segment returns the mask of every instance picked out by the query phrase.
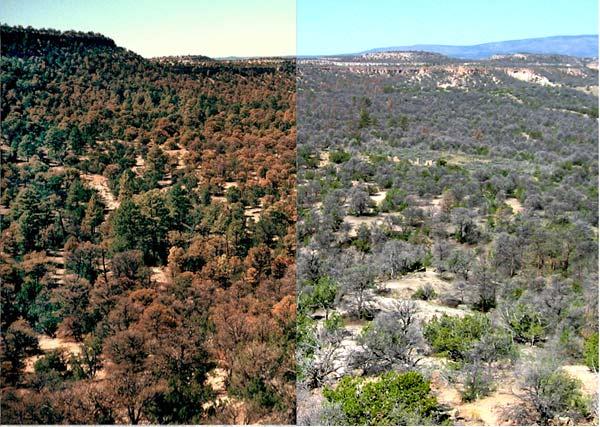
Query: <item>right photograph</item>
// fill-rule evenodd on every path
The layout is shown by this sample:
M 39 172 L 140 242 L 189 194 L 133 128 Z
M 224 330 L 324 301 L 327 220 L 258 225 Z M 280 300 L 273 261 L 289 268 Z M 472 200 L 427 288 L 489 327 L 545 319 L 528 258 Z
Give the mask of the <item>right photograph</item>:
M 598 5 L 596 1 L 378 1 L 335 1 L 297 0 L 297 344 L 297 425 L 598 425 Z

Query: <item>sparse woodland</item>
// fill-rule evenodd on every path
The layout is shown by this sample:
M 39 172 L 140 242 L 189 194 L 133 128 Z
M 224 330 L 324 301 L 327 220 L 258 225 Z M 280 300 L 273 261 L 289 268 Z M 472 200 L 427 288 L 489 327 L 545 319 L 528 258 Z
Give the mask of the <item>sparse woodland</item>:
M 2 26 L 1 222 L 0 273 L 2 284 L 2 422 L 10 424 L 213 423 L 292 423 L 295 416 L 295 158 L 295 63 L 285 60 L 263 64 L 215 62 L 207 63 L 146 60 L 100 35 Z
M 357 425 L 412 425 L 449 424 L 470 425 L 597 424 L 598 314 L 598 130 L 597 65 L 577 58 L 531 55 L 498 58 L 466 64 L 437 55 L 413 53 L 376 59 L 357 57 L 306 59 L 298 63 L 298 315 L 297 367 L 298 371 L 298 424 Z
M 281 59 L 216 61 L 200 56 L 145 59 L 98 34 L 2 26 L 0 159 L 1 409 L 3 424 L 237 424 L 370 425 L 598 425 L 598 61 L 558 56 L 516 55 L 466 63 L 431 53 L 403 54 L 291 60 Z

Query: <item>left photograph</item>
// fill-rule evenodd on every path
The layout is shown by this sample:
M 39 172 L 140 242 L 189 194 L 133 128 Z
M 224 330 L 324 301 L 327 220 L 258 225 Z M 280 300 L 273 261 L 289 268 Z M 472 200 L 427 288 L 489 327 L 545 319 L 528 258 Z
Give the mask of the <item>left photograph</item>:
M 295 422 L 296 210 L 296 152 L 295 1 L 238 1 L 15 1 L 7 0 L 0 6 L 1 126 L 0 146 L 1 424 L 290 424 Z

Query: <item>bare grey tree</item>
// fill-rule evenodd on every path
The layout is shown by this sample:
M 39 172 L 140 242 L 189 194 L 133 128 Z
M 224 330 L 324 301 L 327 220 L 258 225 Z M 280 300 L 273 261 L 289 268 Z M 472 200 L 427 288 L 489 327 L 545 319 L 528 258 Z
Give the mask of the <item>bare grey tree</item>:
M 392 311 L 379 313 L 371 324 L 367 326 L 358 339 L 360 349 L 354 353 L 354 363 L 366 371 L 380 371 L 396 367 L 402 369 L 414 368 L 419 361 L 418 352 L 423 343 L 423 339 L 416 316 L 417 312 L 416 305 L 410 301 L 401 301 L 396 304 Z

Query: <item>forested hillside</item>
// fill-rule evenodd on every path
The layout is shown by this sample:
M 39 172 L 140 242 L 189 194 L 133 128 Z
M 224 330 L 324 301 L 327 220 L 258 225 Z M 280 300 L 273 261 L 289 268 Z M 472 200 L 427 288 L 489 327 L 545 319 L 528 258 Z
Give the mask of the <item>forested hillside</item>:
M 295 407 L 295 90 L 294 63 L 282 61 L 267 63 L 213 62 L 208 73 L 206 62 L 150 61 L 115 45 L 112 40 L 96 34 L 2 27 L 1 223 L 0 274 L 2 285 L 2 423 L 289 423 L 294 419 Z
M 557 56 L 515 55 L 465 63 L 427 52 L 383 52 L 351 57 L 335 57 L 301 60 L 298 65 L 298 345 L 298 422 L 302 424 L 355 425 L 569 425 L 598 424 L 598 76 L 597 61 Z

